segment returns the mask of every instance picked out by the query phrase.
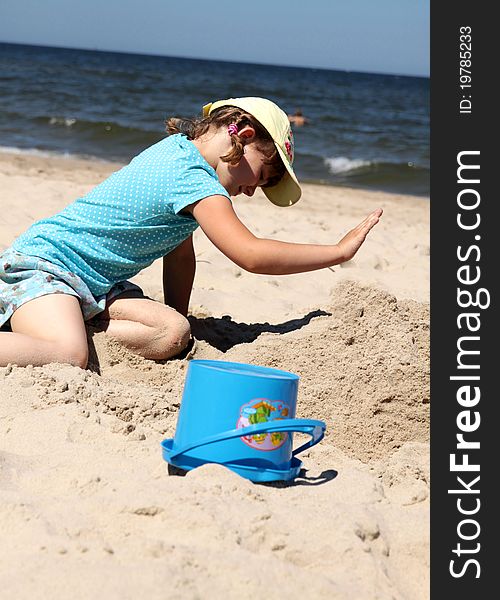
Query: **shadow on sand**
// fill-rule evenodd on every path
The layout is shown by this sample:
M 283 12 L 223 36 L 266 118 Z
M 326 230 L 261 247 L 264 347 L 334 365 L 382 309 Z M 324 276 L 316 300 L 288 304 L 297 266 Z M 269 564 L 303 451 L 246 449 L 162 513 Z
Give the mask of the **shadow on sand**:
M 338 476 L 338 472 L 333 469 L 324 470 L 319 476 L 307 476 L 307 469 L 301 469 L 299 475 L 294 480 L 288 481 L 256 482 L 257 485 L 261 485 L 266 487 L 283 488 L 302 486 L 315 486 L 322 485 L 334 479 Z M 172 464 L 167 464 L 167 471 L 170 476 L 184 476 L 189 472 Z
M 211 317 L 201 318 L 190 316 L 189 319 L 193 335 L 196 339 L 205 341 L 215 348 L 223 352 L 227 351 L 238 344 L 254 342 L 262 333 L 273 333 L 282 334 L 297 330 L 309 324 L 313 318 L 324 316 L 331 316 L 331 313 L 321 310 L 315 310 L 302 317 L 274 325 L 269 323 L 255 323 L 251 324 L 234 322 L 230 316 L 224 316 L 220 318 Z

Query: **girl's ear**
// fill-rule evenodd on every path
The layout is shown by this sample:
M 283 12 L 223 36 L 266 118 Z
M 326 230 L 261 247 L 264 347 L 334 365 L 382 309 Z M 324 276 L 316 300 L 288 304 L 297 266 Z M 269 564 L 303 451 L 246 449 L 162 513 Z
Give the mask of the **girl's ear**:
M 254 128 L 250 125 L 245 125 L 242 129 L 238 131 L 238 136 L 248 142 L 252 141 L 255 137 L 256 133 Z

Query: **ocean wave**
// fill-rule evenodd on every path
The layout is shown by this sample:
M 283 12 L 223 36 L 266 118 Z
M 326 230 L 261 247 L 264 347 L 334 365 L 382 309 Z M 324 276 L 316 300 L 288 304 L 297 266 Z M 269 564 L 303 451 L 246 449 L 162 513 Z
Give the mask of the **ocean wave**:
M 35 116 L 30 119 L 39 126 L 47 126 L 69 128 L 76 133 L 84 134 L 105 135 L 113 134 L 117 135 L 124 134 L 128 134 L 149 136 L 157 134 L 161 129 L 161 121 L 158 127 L 154 128 L 150 125 L 143 127 L 135 125 L 120 123 L 116 121 L 104 121 L 62 116 Z
M 324 161 L 330 172 L 333 174 L 345 173 L 365 167 L 370 166 L 373 162 L 360 159 L 351 159 L 344 157 L 335 157 L 331 158 L 325 158 Z
M 77 118 L 75 118 L 53 117 L 52 116 L 49 120 L 49 124 L 52 125 L 63 125 L 67 127 L 71 127 L 72 126 L 77 122 Z
M 0 154 L 7 154 L 24 155 L 45 157 L 56 156 L 67 156 L 59 152 L 42 151 L 35 148 L 22 148 L 10 146 L 0 146 Z
M 6 146 L 0 145 L 0 154 L 5 154 L 25 156 L 34 156 L 44 158 L 78 159 L 91 160 L 97 162 L 104 163 L 109 162 L 108 160 L 95 155 L 57 150 L 42 150 L 35 148 L 24 148 L 12 146 Z

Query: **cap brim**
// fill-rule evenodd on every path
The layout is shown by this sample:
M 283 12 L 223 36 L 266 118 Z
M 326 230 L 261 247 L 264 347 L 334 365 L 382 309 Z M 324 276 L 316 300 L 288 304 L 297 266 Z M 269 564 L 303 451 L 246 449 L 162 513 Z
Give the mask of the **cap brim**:
M 283 163 L 286 167 L 286 171 L 283 177 L 278 184 L 272 187 L 262 189 L 268 199 L 274 204 L 281 207 L 293 206 L 301 198 L 301 188 L 294 173 L 282 151 L 276 143 L 275 145 L 277 150 Z

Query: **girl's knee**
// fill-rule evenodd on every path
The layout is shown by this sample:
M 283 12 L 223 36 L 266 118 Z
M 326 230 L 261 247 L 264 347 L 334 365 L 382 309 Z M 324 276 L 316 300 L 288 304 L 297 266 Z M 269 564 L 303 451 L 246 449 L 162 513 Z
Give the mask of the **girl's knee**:
M 175 330 L 176 335 L 178 342 L 182 347 L 183 350 L 189 342 L 191 335 L 191 329 L 189 321 L 181 315 L 179 315 L 179 319 L 176 325 Z
M 179 314 L 173 325 L 169 325 L 169 332 L 168 337 L 174 351 L 170 356 L 173 356 L 186 348 L 189 342 L 191 335 L 191 330 L 189 322 L 186 318 Z
M 155 347 L 154 351 L 156 359 L 165 359 L 173 357 L 183 351 L 188 345 L 191 335 L 191 330 L 189 322 L 186 318 L 179 314 L 174 318 L 169 318 L 168 322 L 158 329 L 154 345 Z

